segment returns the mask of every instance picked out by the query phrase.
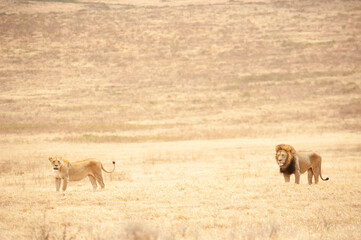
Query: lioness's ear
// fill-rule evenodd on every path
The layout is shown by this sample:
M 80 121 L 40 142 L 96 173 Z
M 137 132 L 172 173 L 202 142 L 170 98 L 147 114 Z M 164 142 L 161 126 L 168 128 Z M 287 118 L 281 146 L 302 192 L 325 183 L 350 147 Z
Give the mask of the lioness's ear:
M 276 153 L 277 152 L 281 149 L 281 145 L 277 145 L 275 148 Z
M 52 161 L 52 157 L 50 157 L 48 158 L 50 162 Z

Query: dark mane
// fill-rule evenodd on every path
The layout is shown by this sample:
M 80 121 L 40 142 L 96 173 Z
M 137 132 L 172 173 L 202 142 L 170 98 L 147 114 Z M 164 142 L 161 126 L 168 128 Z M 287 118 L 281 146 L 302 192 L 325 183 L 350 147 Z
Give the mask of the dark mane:
M 290 164 L 285 168 L 284 169 L 280 168 L 280 172 L 283 173 L 285 173 L 289 175 L 293 174 L 295 171 L 295 163 L 294 158 L 292 158 Z

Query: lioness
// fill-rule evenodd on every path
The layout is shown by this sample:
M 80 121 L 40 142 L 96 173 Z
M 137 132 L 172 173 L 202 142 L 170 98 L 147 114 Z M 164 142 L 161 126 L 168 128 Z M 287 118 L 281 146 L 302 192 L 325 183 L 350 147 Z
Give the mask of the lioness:
M 290 175 L 295 174 L 295 183 L 298 184 L 300 183 L 300 175 L 307 171 L 308 171 L 308 183 L 312 185 L 312 178 L 314 175 L 315 184 L 317 184 L 319 180 L 319 175 L 323 181 L 329 180 L 329 178 L 323 179 L 321 172 L 321 156 L 313 152 L 296 152 L 292 146 L 284 144 L 276 145 L 275 151 L 276 149 L 276 161 L 280 168 L 280 172 L 283 173 L 284 178 L 286 182 L 290 182 Z
M 109 172 L 104 169 L 102 163 L 95 159 L 86 159 L 81 161 L 71 162 L 60 157 L 49 157 L 49 160 L 51 163 L 55 174 L 56 190 L 59 191 L 61 185 L 61 181 L 63 178 L 63 183 L 62 190 L 65 191 L 67 187 L 68 181 L 78 181 L 83 179 L 88 176 L 91 183 L 94 191 L 97 187 L 97 180 L 102 189 L 103 189 L 105 185 L 103 181 L 102 170 L 108 173 L 112 173 L 115 169 L 115 163 L 113 160 L 113 170 Z

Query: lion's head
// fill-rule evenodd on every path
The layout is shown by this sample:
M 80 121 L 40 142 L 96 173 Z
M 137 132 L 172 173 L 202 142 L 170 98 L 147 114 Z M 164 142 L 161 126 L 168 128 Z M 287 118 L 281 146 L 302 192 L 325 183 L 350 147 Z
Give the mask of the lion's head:
M 275 149 L 276 151 L 276 156 L 275 156 L 277 164 L 278 164 L 280 168 L 285 168 L 291 163 L 292 159 L 296 153 L 295 149 L 292 146 L 284 144 L 279 144 L 281 145 L 277 145 Z
M 288 166 L 290 162 L 289 159 L 289 153 L 288 155 L 287 151 L 283 150 L 278 150 L 280 151 L 276 152 L 276 161 L 278 165 L 282 168 L 283 167 L 287 167 L 287 164 Z

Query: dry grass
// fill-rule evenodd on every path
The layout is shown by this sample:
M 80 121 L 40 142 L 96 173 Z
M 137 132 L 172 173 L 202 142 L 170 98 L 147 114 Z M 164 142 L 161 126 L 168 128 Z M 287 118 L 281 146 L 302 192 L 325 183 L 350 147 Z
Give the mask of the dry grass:
M 357 181 L 360 177 L 361 129 L 361 58 L 361 3 L 357 1 L 292 1 L 160 0 L 85 0 L 17 1 L 5 0 L 0 3 L 0 184 L 0 239 L 360 239 L 361 189 Z M 108 168 L 113 160 L 117 162 L 116 172 L 105 176 L 106 190 L 93 192 L 89 181 L 71 182 L 67 193 L 56 193 L 52 173 L 47 158 L 51 155 L 62 155 L 68 159 L 99 158 Z M 323 156 L 323 175 L 330 177 L 330 181 L 308 187 L 306 176 L 302 176 L 300 185 L 284 184 L 274 160 L 274 146 L 280 143 L 290 143 L 297 149 L 314 150 Z
M 301 149 L 313 149 L 316 145 L 318 151 L 323 157 L 323 175 L 330 177 L 330 181 L 311 186 L 307 185 L 307 176 L 302 176 L 300 185 L 284 184 L 273 157 L 273 148 L 275 144 L 286 140 L 281 138 L 273 139 L 249 139 L 172 142 L 168 143 L 100 144 L 61 144 L 51 143 L 45 144 L 19 145 L 5 144 L 8 153 L 2 153 L 2 158 L 10 158 L 19 146 L 22 150 L 12 160 L 20 163 L 19 168 L 1 172 L 0 183 L 2 188 L 0 216 L 2 220 L 0 228 L 5 239 L 47 236 L 51 239 L 58 239 L 65 235 L 67 239 L 84 237 L 88 239 L 287 239 L 313 239 L 317 238 L 338 239 L 357 239 L 361 234 L 359 228 L 360 220 L 360 188 L 357 180 L 360 175 L 360 164 L 357 160 L 360 153 L 359 136 L 354 134 L 347 135 L 331 135 L 315 138 L 298 136 L 291 143 Z M 67 151 L 66 157 L 72 159 L 81 159 L 91 155 L 101 159 L 107 168 L 113 159 L 117 161 L 117 170 L 113 175 L 105 175 L 106 188 L 102 191 L 93 192 L 90 184 L 87 179 L 80 182 L 71 182 L 67 193 L 56 193 L 52 175 L 45 157 L 51 152 L 63 153 Z M 34 168 L 22 167 L 32 162 L 36 163 Z M 23 175 L 16 175 L 18 170 L 24 171 Z

